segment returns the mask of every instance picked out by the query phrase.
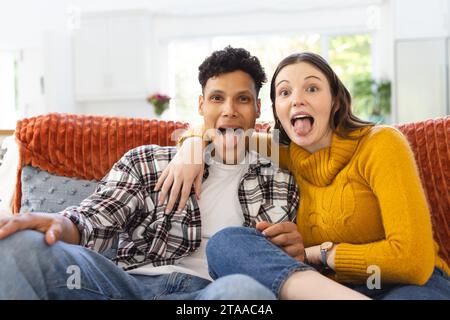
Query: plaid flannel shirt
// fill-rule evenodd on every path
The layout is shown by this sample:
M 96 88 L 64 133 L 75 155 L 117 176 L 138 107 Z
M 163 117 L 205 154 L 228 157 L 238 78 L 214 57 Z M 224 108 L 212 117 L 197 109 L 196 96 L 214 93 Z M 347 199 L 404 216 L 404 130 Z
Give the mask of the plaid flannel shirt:
M 93 194 L 81 202 L 79 206 L 70 207 L 59 213 L 71 220 L 77 226 L 81 236 L 81 245 L 101 253 L 118 246 L 112 261 L 125 270 L 130 270 L 148 264 L 155 266 L 174 264 L 175 260 L 188 255 L 200 246 L 201 238 L 201 224 L 199 207 L 193 189 L 186 207 L 181 213 L 164 213 L 166 205 L 157 206 L 159 193 L 153 190 L 160 175 L 176 153 L 176 147 L 162 147 L 154 145 L 146 145 L 128 151 L 101 181 Z M 250 163 L 248 171 L 241 180 L 238 191 L 238 195 L 244 217 L 244 226 L 254 226 L 256 222 L 264 220 L 274 223 L 289 220 L 294 222 L 299 204 L 299 193 L 294 177 L 289 173 L 274 166 L 270 161 L 257 156 L 255 163 Z M 204 179 L 208 177 L 208 169 L 206 165 Z

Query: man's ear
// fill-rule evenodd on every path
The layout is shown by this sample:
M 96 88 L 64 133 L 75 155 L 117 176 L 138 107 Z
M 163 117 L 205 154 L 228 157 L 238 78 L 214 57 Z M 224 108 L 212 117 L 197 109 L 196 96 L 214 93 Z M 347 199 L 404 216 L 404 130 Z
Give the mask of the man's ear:
M 261 100 L 262 99 L 258 98 L 256 104 L 256 109 L 257 107 L 256 114 L 256 118 L 259 118 L 261 114 Z
M 203 112 L 203 107 L 204 99 L 203 95 L 199 95 L 199 98 L 198 103 L 199 101 L 198 111 L 199 115 L 203 116 L 204 115 Z

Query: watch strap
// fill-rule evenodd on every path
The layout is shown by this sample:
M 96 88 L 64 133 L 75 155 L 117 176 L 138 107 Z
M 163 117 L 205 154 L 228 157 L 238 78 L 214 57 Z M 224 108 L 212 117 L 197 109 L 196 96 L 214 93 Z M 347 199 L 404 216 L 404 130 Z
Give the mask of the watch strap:
M 320 250 L 321 252 L 321 257 L 322 263 L 325 268 L 328 268 L 327 259 L 327 250 L 322 249 Z

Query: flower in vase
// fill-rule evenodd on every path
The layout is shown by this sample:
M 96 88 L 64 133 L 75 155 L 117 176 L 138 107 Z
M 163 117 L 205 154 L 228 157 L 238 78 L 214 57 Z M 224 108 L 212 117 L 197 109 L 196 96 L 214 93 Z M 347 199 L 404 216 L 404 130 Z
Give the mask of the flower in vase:
M 169 102 L 171 98 L 168 96 L 163 94 L 155 93 L 147 98 L 147 101 L 150 103 L 154 106 L 155 114 L 159 116 L 169 107 Z

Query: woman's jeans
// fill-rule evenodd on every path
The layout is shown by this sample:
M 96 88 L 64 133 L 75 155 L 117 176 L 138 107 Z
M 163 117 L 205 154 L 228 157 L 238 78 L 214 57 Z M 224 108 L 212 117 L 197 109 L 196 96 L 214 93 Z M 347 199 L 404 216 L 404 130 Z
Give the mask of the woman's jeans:
M 231 227 L 223 229 L 217 233 L 209 240 L 206 250 L 210 275 L 214 279 L 235 274 L 244 274 L 252 277 L 269 289 L 278 297 L 283 284 L 294 271 L 315 270 L 311 267 L 294 259 L 285 253 L 277 246 L 273 244 L 260 232 L 252 228 L 238 227 Z M 428 282 L 424 286 L 410 285 L 385 285 L 380 289 L 370 289 L 363 285 L 349 287 L 374 299 L 450 299 L 450 281 L 448 275 L 436 268 Z
M 59 241 L 50 247 L 46 244 L 42 233 L 36 231 L 26 230 L 12 235 L 0 241 L 0 299 L 189 299 L 215 299 L 240 300 L 261 299 L 268 300 L 276 298 L 269 290 L 248 276 L 240 275 L 234 275 L 211 282 L 205 279 L 181 273 L 176 273 L 154 276 L 131 275 L 121 269 L 109 260 L 97 253 L 77 245 L 72 245 Z

